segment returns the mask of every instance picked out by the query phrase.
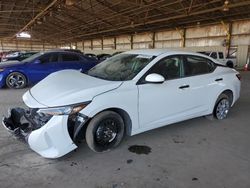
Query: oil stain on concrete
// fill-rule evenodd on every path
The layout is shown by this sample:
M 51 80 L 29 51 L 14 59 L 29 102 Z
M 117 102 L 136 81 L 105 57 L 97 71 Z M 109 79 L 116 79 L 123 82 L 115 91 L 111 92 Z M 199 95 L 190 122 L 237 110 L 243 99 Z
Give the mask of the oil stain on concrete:
M 130 152 L 138 154 L 138 155 L 142 154 L 149 155 L 147 154 L 151 153 L 151 148 L 147 146 L 141 145 L 133 145 L 128 148 L 128 149 Z

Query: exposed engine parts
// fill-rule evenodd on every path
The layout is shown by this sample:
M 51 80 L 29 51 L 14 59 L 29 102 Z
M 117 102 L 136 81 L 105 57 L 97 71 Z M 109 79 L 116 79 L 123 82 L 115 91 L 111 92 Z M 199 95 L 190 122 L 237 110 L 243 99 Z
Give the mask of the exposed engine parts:
M 14 134 L 14 135 L 22 140 L 27 141 L 26 139 L 31 131 L 38 129 L 48 122 L 51 118 L 53 116 L 42 114 L 36 113 L 38 109 L 29 109 L 17 108 L 13 108 L 8 110 L 8 116 L 3 118 L 3 123 L 6 128 Z

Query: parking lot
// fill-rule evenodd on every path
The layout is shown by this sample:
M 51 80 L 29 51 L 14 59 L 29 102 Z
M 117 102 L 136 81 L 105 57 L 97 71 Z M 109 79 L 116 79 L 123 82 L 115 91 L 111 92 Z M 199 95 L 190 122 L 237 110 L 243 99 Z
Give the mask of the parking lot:
M 14 187 L 106 187 L 114 188 L 125 187 L 147 187 L 196 188 L 207 187 L 214 188 L 218 187 L 223 188 L 246 188 L 250 187 L 250 151 L 249 147 L 250 139 L 250 131 L 249 116 L 250 108 L 250 72 L 241 72 L 242 76 L 242 90 L 240 99 L 231 110 L 227 119 L 220 121 L 216 120 L 212 120 L 202 117 L 190 120 L 143 133 L 132 137 L 126 137 L 120 147 L 110 152 L 99 154 L 92 152 L 83 141 L 78 149 L 61 158 L 53 160 L 43 158 L 32 151 L 24 144 L 14 139 L 1 125 L 0 130 L 0 178 L 1 188 Z M 1 89 L 0 94 L 0 110 L 1 116 L 6 114 L 8 108 L 10 107 L 23 105 L 21 96 L 28 89 L 18 90 Z M 147 154 L 137 154 L 129 151 L 128 148 L 135 145 L 147 146 L 152 150 Z

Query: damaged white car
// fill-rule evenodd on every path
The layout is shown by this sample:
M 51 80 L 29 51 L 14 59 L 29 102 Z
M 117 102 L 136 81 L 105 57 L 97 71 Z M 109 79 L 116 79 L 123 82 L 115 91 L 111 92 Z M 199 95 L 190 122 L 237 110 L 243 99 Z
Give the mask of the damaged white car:
M 110 58 L 94 67 L 86 74 L 73 70 L 65 70 L 51 74 L 24 94 L 22 98 L 28 109 L 18 108 L 11 108 L 8 117 L 3 117 L 3 125 L 16 136 L 26 141 L 31 149 L 46 158 L 58 158 L 77 148 L 77 141 L 84 138 L 88 146 L 95 152 L 104 152 L 116 147 L 122 140 L 125 135 L 133 135 L 170 124 L 196 117 L 213 114 L 218 119 L 224 119 L 227 115 L 230 108 L 240 96 L 240 74 L 233 69 L 221 65 L 215 60 L 201 54 L 163 50 L 136 50 L 123 53 Z

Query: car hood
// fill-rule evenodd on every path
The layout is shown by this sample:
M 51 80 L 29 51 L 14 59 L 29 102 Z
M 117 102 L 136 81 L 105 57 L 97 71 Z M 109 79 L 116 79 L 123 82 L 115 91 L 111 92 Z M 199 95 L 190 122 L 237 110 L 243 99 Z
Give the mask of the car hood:
M 90 101 L 96 96 L 108 91 L 118 88 L 122 83 L 121 81 L 108 81 L 100 79 L 87 75 L 75 70 L 64 70 L 52 74 L 47 77 L 32 88 L 22 97 L 27 106 L 32 108 L 51 107 L 65 106 L 68 105 L 81 103 L 85 102 Z M 33 102 L 37 100 L 37 104 Z
M 25 63 L 15 60 L 11 61 L 5 61 L 0 63 L 0 68 L 4 68 L 13 67 L 19 65 L 25 64 Z

